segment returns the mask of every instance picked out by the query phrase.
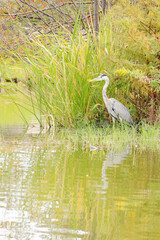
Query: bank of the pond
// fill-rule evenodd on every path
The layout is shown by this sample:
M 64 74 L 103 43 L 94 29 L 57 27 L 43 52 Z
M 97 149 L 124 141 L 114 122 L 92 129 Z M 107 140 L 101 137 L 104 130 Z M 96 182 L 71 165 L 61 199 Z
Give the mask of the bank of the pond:
M 42 143 L 45 144 L 52 143 L 56 145 L 65 145 L 69 149 L 76 148 L 80 147 L 84 149 L 97 150 L 105 149 L 126 147 L 127 145 L 130 147 L 160 149 L 160 126 L 157 124 L 159 123 L 150 125 L 144 122 L 140 125 L 136 125 L 131 128 L 124 124 L 122 128 L 118 122 L 114 130 L 113 125 L 106 122 L 102 124 L 98 128 L 96 124 L 88 125 L 80 125 L 76 128 L 69 128 L 59 127 L 55 124 L 51 125 L 51 129 L 47 123 L 47 116 L 41 116 L 44 128 L 40 128 L 40 123 L 36 117 L 30 112 L 23 108 L 16 106 L 13 102 L 4 100 L 1 99 L 0 112 L 0 122 L 1 136 L 5 135 L 7 129 L 7 131 L 9 136 L 19 133 L 17 137 L 22 138 L 25 136 L 31 136 L 42 139 Z
M 143 124 L 142 125 L 137 132 L 137 127 L 131 128 L 124 126 L 123 129 L 117 126 L 114 130 L 111 126 L 104 128 L 97 128 L 89 126 L 85 128 L 81 128 L 72 130 L 68 129 L 61 129 L 57 131 L 54 136 L 57 141 L 57 139 L 64 143 L 69 148 L 76 148 L 80 146 L 84 149 L 97 150 L 101 150 L 113 148 L 119 149 L 126 146 L 131 147 L 142 149 L 160 149 L 160 126 Z

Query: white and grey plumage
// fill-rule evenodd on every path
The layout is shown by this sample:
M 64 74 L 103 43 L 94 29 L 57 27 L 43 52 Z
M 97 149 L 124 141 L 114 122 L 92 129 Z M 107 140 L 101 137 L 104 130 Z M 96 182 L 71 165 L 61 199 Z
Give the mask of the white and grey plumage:
M 120 120 L 122 123 L 122 120 L 125 120 L 127 123 L 132 124 L 133 124 L 133 121 L 129 111 L 124 105 L 117 100 L 113 98 L 108 98 L 106 94 L 106 90 L 109 84 L 109 77 L 107 75 L 103 74 L 94 79 L 90 80 L 90 82 L 95 81 L 105 81 L 105 84 L 102 91 L 102 94 L 104 102 L 109 114 L 111 115 L 113 122 L 114 126 L 115 124 L 115 120 Z

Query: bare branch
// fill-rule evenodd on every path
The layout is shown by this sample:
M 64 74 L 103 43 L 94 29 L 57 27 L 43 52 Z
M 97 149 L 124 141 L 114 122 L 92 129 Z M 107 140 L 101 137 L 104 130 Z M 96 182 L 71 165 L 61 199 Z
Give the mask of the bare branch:
M 94 28 L 96 35 L 98 33 L 99 29 L 99 21 L 98 23 L 99 19 L 98 20 L 99 17 L 99 12 L 98 14 L 99 9 L 99 5 L 98 0 L 94 0 Z

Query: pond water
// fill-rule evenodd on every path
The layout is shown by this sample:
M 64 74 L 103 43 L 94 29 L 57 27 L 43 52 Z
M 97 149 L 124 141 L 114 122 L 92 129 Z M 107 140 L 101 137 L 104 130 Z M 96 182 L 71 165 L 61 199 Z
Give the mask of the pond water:
M 107 150 L 101 150 L 91 147 L 83 148 L 81 142 L 74 144 L 64 140 L 60 141 L 59 135 L 40 135 L 27 133 L 24 126 L 20 120 L 14 116 L 15 110 L 10 119 L 3 117 L 0 126 L 1 133 L 0 158 L 0 240 L 12 239 L 17 240 L 26 240 L 30 239 L 35 240 L 65 239 L 72 240 L 90 239 L 97 240 L 139 240 L 143 239 L 154 240 L 160 240 L 160 152 L 149 150 L 142 150 L 128 147 L 117 150 L 113 149 Z M 3 108 L 3 114 L 7 114 Z M 17 120 L 12 121 L 12 117 Z

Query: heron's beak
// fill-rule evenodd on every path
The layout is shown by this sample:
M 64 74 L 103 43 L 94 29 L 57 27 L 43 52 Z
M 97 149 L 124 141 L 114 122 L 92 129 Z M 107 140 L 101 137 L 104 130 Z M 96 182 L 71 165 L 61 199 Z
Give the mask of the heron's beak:
M 99 78 L 95 78 L 93 79 L 88 81 L 90 82 L 97 81 L 101 81 L 101 79 Z

